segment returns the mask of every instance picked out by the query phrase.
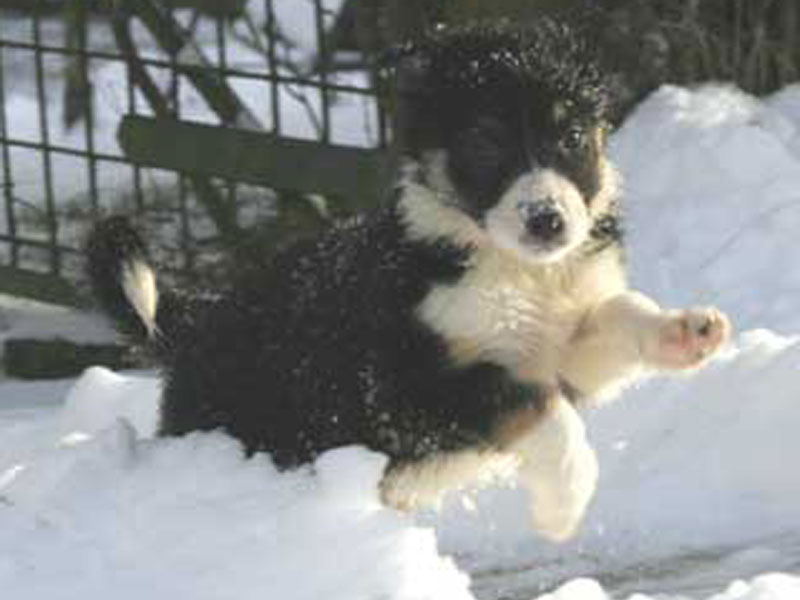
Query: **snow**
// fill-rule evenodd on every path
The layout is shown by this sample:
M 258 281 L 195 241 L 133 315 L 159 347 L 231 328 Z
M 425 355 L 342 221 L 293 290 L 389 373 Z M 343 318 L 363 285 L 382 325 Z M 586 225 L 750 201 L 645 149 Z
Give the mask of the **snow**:
M 107 343 L 115 340 L 116 336 L 113 329 L 107 321 L 99 316 L 51 304 L 0 294 L 0 345 L 5 339 L 12 338 L 52 339 L 61 338 L 83 343 Z
M 680 584 L 705 592 L 733 573 L 753 579 L 732 583 L 721 595 L 680 595 L 673 598 L 784 600 L 795 598 L 800 579 L 788 573 L 799 571 L 800 478 L 794 468 L 773 468 L 800 451 L 800 442 L 792 433 L 800 419 L 796 390 L 800 388 L 800 341 L 761 330 L 747 333 L 712 367 L 692 378 L 680 378 L 642 387 L 634 396 L 594 414 L 590 425 L 603 469 L 599 495 L 579 538 L 561 547 L 534 539 L 527 529 L 523 494 L 515 489 L 492 489 L 475 493 L 472 505 L 454 494 L 433 524 L 380 507 L 377 486 L 385 458 L 356 447 L 327 452 L 313 467 L 280 475 L 265 454 L 245 461 L 236 442 L 220 433 L 193 434 L 179 439 L 153 438 L 160 382 L 151 374 L 116 374 L 99 367 L 88 370 L 70 389 L 63 404 L 40 400 L 64 394 L 65 384 L 31 384 L 6 406 L 6 391 L 16 387 L 4 383 L 0 432 L 0 587 L 14 598 L 98 598 L 112 591 L 119 598 L 306 598 L 386 598 L 397 599 L 499 597 L 551 588 L 569 579 L 546 600 L 612 599 L 597 581 L 613 581 L 616 592 L 642 584 L 642 572 L 652 568 L 649 578 L 668 588 L 682 578 L 673 569 L 677 558 L 689 580 Z M 473 570 L 473 583 L 450 557 L 452 553 Z
M 688 303 L 715 304 L 730 312 L 740 330 L 756 327 L 767 327 L 792 332 L 800 330 L 800 311 L 795 298 L 800 287 L 800 270 L 780 268 L 797 255 L 795 233 L 800 225 L 800 86 L 790 87 L 763 102 L 730 87 L 707 86 L 694 91 L 667 86 L 656 93 L 634 113 L 614 138 L 614 152 L 625 173 L 634 280 L 660 301 L 680 306 Z
M 793 268 L 800 211 L 800 85 L 760 101 L 728 86 L 712 85 L 692 90 L 666 86 L 644 102 L 613 138 L 613 152 L 625 176 L 633 283 L 668 306 L 715 303 L 731 315 L 739 332 L 730 347 L 706 369 L 696 374 L 645 381 L 617 403 L 587 414 L 588 428 L 600 458 L 601 478 L 597 497 L 578 537 L 558 546 L 536 538 L 528 529 L 524 493 L 511 485 L 448 496 L 441 513 L 407 516 L 380 507 L 376 487 L 385 458 L 356 447 L 324 454 L 313 467 L 278 474 L 266 455 L 244 461 L 236 443 L 219 433 L 193 434 L 177 440 L 154 437 L 160 383 L 155 373 L 117 374 L 96 367 L 74 382 L 0 382 L 0 590 L 9 598 L 217 598 L 436 599 L 605 600 L 797 600 L 800 595 L 800 477 L 794 458 L 800 455 L 800 312 L 797 300 L 800 272 Z M 29 308 L 5 309 L 7 328 L 35 327 Z
M 800 593 L 800 579 L 782 574 L 768 574 L 756 578 L 749 582 L 739 580 L 731 584 L 725 592 L 713 595 L 709 600 L 774 600 L 780 598 L 798 597 Z M 589 579 L 576 579 L 562 586 L 552 593 L 540 596 L 538 600 L 608 600 L 609 596 L 602 589 L 596 581 Z M 647 600 L 643 595 L 630 596 L 630 600 Z M 676 596 L 673 600 L 681 600 Z
M 18 463 L 16 448 L 0 444 L 0 586 L 10 599 L 95 598 L 113 593 L 115 598 L 316 598 L 469 599 L 469 578 L 458 570 L 452 560 L 439 555 L 433 529 L 416 527 L 410 518 L 381 508 L 376 487 L 386 459 L 359 448 L 345 448 L 327 453 L 311 468 L 279 476 L 266 455 L 243 461 L 238 443 L 219 433 L 189 435 L 180 439 L 152 439 L 158 389 L 154 379 L 125 377 L 94 367 L 75 384 L 57 418 L 45 410 L 46 434 L 39 423 L 28 423 L 30 436 L 52 436 L 29 463 Z
M 2 363 L 6 339 L 61 339 L 83 344 L 104 344 L 113 342 L 117 337 L 110 324 L 98 315 L 91 314 L 60 306 L 0 294 L 0 363 Z M 4 404 L 0 399 L 0 411 Z
M 522 525 L 526 514 L 524 494 L 514 490 L 489 490 L 479 493 L 470 507 L 454 496 L 439 520 L 439 535 L 443 550 L 467 555 L 470 571 L 491 574 L 481 585 L 496 592 L 523 589 L 549 588 L 566 578 L 592 574 L 600 579 L 612 579 L 616 592 L 638 590 L 643 583 L 673 589 L 714 587 L 729 572 L 755 574 L 772 569 L 800 570 L 800 476 L 785 460 L 800 451 L 795 430 L 800 419 L 797 391 L 800 384 L 800 341 L 762 330 L 742 334 L 735 345 L 709 368 L 693 377 L 672 378 L 641 386 L 621 401 L 588 415 L 589 432 L 599 455 L 601 478 L 597 497 L 579 536 L 564 546 L 554 546 L 531 537 Z M 680 572 L 690 571 L 689 581 L 679 580 Z

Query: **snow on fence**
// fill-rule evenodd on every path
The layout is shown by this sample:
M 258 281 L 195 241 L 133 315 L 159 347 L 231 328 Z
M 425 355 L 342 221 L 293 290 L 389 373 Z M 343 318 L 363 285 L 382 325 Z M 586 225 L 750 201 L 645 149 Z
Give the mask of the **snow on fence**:
M 198 249 L 207 250 L 222 238 L 238 239 L 243 228 L 271 216 L 281 193 L 309 192 L 308 182 L 321 181 L 311 192 L 329 194 L 313 165 L 338 164 L 338 155 L 360 168 L 381 162 L 371 150 L 385 146 L 386 128 L 373 73 L 358 56 L 342 54 L 332 45 L 343 0 L 251 0 L 224 14 L 207 10 L 213 3 L 161 0 L 123 1 L 104 11 L 101 3 L 64 0 L 62 10 L 54 13 L 52 1 L 34 0 L 26 12 L 0 10 L 0 233 L 0 288 L 64 302 L 77 299 L 65 282 L 79 273 L 81 243 L 91 220 L 106 213 L 122 211 L 137 215 L 164 240 L 171 252 L 167 261 L 191 273 L 197 267 Z M 252 144 L 241 147 L 242 129 L 261 138 L 276 153 L 284 143 L 302 148 L 299 164 L 310 165 L 272 183 L 253 160 L 240 161 L 245 169 L 231 170 L 232 153 L 247 153 Z M 194 122 L 203 125 L 202 138 L 213 140 L 196 149 L 194 169 L 186 171 L 187 161 L 162 160 L 192 145 Z M 122 119 L 129 119 L 125 137 L 131 148 L 117 138 Z M 215 158 L 227 159 L 228 169 L 218 172 Z M 186 126 L 168 131 L 161 123 Z M 362 187 L 373 194 L 376 180 Z

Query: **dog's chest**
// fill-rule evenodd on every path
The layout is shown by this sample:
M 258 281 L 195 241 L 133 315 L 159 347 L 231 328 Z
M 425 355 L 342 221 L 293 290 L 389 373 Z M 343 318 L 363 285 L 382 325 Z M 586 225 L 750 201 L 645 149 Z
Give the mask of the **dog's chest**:
M 526 377 L 548 377 L 555 373 L 560 357 L 588 307 L 587 300 L 572 276 L 558 267 L 532 268 L 500 252 L 487 252 L 477 258 L 458 283 L 434 287 L 417 309 L 419 319 L 444 339 L 454 362 L 462 365 L 482 361 L 500 364 Z

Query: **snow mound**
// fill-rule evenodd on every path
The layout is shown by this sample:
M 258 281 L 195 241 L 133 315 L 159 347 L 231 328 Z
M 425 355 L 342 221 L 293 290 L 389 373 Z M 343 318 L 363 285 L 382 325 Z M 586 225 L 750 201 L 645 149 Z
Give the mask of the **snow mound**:
M 157 429 L 158 415 L 158 401 L 161 391 L 161 381 L 150 377 L 123 376 L 101 367 L 94 367 L 86 370 L 67 395 L 61 412 L 62 430 L 68 439 L 83 439 L 98 433 L 111 426 L 118 420 L 122 418 L 131 424 L 140 436 L 153 437 Z
M 632 270 L 635 283 L 663 303 L 678 306 L 694 303 L 716 304 L 730 313 L 740 330 L 757 327 L 800 332 L 797 292 L 800 287 L 800 270 L 781 267 L 797 255 L 796 235 L 800 225 L 800 85 L 788 88 L 763 102 L 732 87 L 705 86 L 695 90 L 666 86 L 643 102 L 614 137 L 611 151 L 624 176 Z
M 312 468 L 279 474 L 265 455 L 245 460 L 237 443 L 223 434 L 196 434 L 177 439 L 142 439 L 124 415 L 130 409 L 123 400 L 137 390 L 143 404 L 153 407 L 157 388 L 152 381 L 123 377 L 93 368 L 73 387 L 56 432 L 69 422 L 80 426 L 80 435 L 72 433 L 28 464 L 15 464 L 0 472 L 0 586 L 4 597 L 31 600 L 61 598 L 175 599 L 317 598 L 336 599 L 470 599 L 469 578 L 438 553 L 434 532 L 380 506 L 376 487 L 385 464 L 384 457 L 354 447 L 327 452 Z M 106 398 L 110 402 L 103 413 L 97 409 Z M 114 411 L 119 411 L 115 422 L 107 423 Z
M 16 598 L 147 598 L 373 598 L 404 599 L 498 597 L 487 574 L 525 570 L 518 588 L 542 591 L 570 581 L 542 600 L 606 600 L 604 573 L 631 574 L 627 586 L 615 582 L 615 592 L 641 590 L 636 573 L 673 558 L 713 551 L 718 570 L 693 576 L 717 590 L 731 570 L 752 583 L 737 582 L 711 600 L 795 600 L 800 578 L 760 574 L 799 566 L 777 541 L 798 532 L 800 477 L 795 469 L 774 467 L 800 453 L 800 441 L 794 433 L 800 414 L 795 392 L 800 386 L 800 341 L 757 330 L 746 334 L 721 359 L 696 376 L 650 382 L 620 403 L 594 413 L 588 422 L 601 458 L 600 492 L 579 538 L 559 547 L 537 540 L 527 527 L 524 493 L 513 488 L 476 492 L 473 505 L 464 495 L 451 494 L 434 527 L 381 507 L 376 489 L 386 458 L 359 448 L 344 448 L 324 454 L 313 467 L 279 474 L 265 454 L 245 461 L 237 442 L 220 433 L 193 434 L 179 439 L 152 438 L 159 387 L 156 379 L 118 375 L 99 368 L 91 369 L 72 387 L 56 420 L 51 416 L 31 434 L 51 440 L 21 462 L 13 462 L 13 449 L 3 447 L 3 420 L 0 433 L 0 589 Z M 446 554 L 454 554 L 476 577 L 471 590 L 470 579 Z
M 799 533 L 795 525 L 800 522 L 800 472 L 786 463 L 786 457 L 800 455 L 800 441 L 796 434 L 800 416 L 800 339 L 781 337 L 764 329 L 744 333 L 725 357 L 690 378 L 664 379 L 638 389 L 627 401 L 596 414 L 592 420 L 605 471 L 604 493 L 597 501 L 605 528 L 612 527 L 637 539 L 636 546 L 651 548 L 700 547 L 712 538 L 718 545 L 790 531 Z
M 116 338 L 115 332 L 108 323 L 97 315 L 86 313 L 60 306 L 0 294 L 0 347 L 5 340 L 14 338 L 47 339 L 65 339 L 80 343 L 109 343 Z
M 755 578 L 750 582 L 738 580 L 731 584 L 725 592 L 714 595 L 707 600 L 771 600 L 795 598 L 800 597 L 800 578 L 784 574 L 767 574 Z M 536 600 L 611 600 L 598 583 L 591 579 L 577 579 L 567 583 L 552 593 L 541 596 Z M 662 600 L 690 600 L 685 596 L 673 596 Z M 630 600 L 648 600 L 643 596 L 638 594 L 630 597 Z
M 551 545 L 532 536 L 525 526 L 527 499 L 519 488 L 479 490 L 470 501 L 451 493 L 441 514 L 436 517 L 442 551 L 457 553 L 490 598 L 510 589 L 547 589 L 571 578 L 588 575 L 603 581 L 612 574 L 615 590 L 656 592 L 683 586 L 678 573 L 688 573 L 693 587 L 715 588 L 734 573 L 743 578 L 774 570 L 800 571 L 800 503 L 800 474 L 788 457 L 800 456 L 800 440 L 796 432 L 800 417 L 800 340 L 760 330 L 743 333 L 725 353 L 705 370 L 688 376 L 655 379 L 641 385 L 617 403 L 586 414 L 590 437 L 599 454 L 600 478 L 597 496 L 577 537 L 564 545 Z M 645 590 L 656 581 L 660 587 Z

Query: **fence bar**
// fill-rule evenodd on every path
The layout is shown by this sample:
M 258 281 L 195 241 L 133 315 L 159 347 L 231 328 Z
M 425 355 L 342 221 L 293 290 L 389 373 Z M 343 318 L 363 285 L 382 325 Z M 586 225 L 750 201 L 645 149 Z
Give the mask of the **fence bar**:
M 134 203 L 137 214 L 141 216 L 144 212 L 144 197 L 142 183 L 142 172 L 141 167 L 136 163 L 131 164 L 134 188 Z M 134 115 L 138 114 L 137 106 L 136 91 L 134 83 L 134 77 L 129 61 L 126 65 L 127 110 L 129 115 Z
M 280 134 L 282 130 L 281 121 L 279 75 L 277 63 L 276 41 L 277 22 L 273 4 L 273 0 L 265 0 L 267 48 L 268 48 L 268 68 L 271 98 L 272 129 L 275 134 Z
M 227 46 L 225 24 L 224 19 L 215 19 L 215 26 L 216 42 L 217 50 L 218 76 L 220 80 L 224 80 L 224 74 L 227 69 Z M 236 207 L 238 203 L 237 198 L 237 186 L 235 181 L 226 179 L 225 184 L 227 195 L 227 200 L 232 206 Z
M 227 77 L 231 76 L 246 79 L 274 81 L 279 84 L 305 86 L 303 87 L 321 88 L 323 84 L 304 77 L 277 72 L 273 75 L 269 73 L 260 72 L 238 68 L 228 68 L 222 73 Z M 62 47 L 43 44 L 38 46 L 33 43 L 0 39 L 0 47 L 4 46 L 13 49 L 37 51 L 43 54 L 72 55 L 75 51 Z M 377 93 L 375 88 L 336 83 L 328 81 L 327 88 L 332 92 L 338 92 L 372 96 Z M 96 50 L 87 51 L 87 56 L 93 58 L 119 62 L 126 62 L 126 58 L 122 55 Z M 151 57 L 140 57 L 140 62 L 144 65 L 168 70 L 172 68 L 170 61 Z M 197 68 L 179 63 L 178 68 L 183 72 L 196 72 Z
M 5 203 L 6 227 L 8 234 L 8 242 L 10 250 L 9 264 L 14 268 L 19 264 L 19 244 L 17 240 L 17 230 L 16 217 L 14 208 L 13 181 L 10 146 L 0 141 L 2 148 L 3 172 L 3 195 Z M 3 50 L 0 46 L 0 136 L 5 139 L 8 134 L 7 123 Z
M 189 216 L 190 209 L 188 200 L 189 188 L 185 175 L 181 173 L 176 173 L 179 207 L 179 238 L 180 252 L 183 262 L 182 268 L 188 273 L 192 271 L 194 264 L 191 248 L 191 226 Z M 180 98 L 180 89 L 181 83 L 178 62 L 179 47 L 169 48 L 170 72 L 169 103 L 175 119 L 179 120 L 181 111 Z M 167 4 L 171 20 L 174 20 L 175 6 L 174 0 L 170 0 Z M 193 17 L 193 24 L 196 24 L 199 15 L 196 11 Z
M 50 270 L 52 274 L 60 274 L 61 268 L 60 253 L 58 249 L 58 222 L 55 203 L 50 136 L 44 68 L 44 56 L 40 49 L 42 36 L 41 25 L 41 14 L 42 0 L 37 0 L 37 9 L 33 12 L 32 23 L 32 29 L 34 44 L 37 49 L 34 54 L 35 59 L 36 89 L 41 139 L 43 145 L 42 154 L 46 211 L 48 236 L 51 245 L 50 254 Z
M 20 139 L 4 136 L 0 130 L 0 144 L 6 145 L 10 147 L 16 147 L 39 151 L 43 153 L 46 151 L 52 154 L 59 154 L 82 158 L 88 157 L 89 153 L 83 150 L 51 143 L 49 144 L 24 139 Z M 98 152 L 91 155 L 94 160 L 118 163 L 128 163 L 127 159 L 121 155 L 116 155 Z
M 322 0 L 313 0 L 314 4 L 314 8 L 317 44 L 317 52 L 321 60 L 318 60 L 321 86 L 319 88 L 321 103 L 321 141 L 324 143 L 330 143 L 331 133 L 331 119 L 328 70 L 329 70 L 330 58 L 328 51 L 326 38 Z
M 95 123 L 94 100 L 94 89 L 90 81 L 89 74 L 90 70 L 89 66 L 90 56 L 88 52 L 89 23 L 87 23 L 89 16 L 85 2 L 72 2 L 75 7 L 71 6 L 68 10 L 78 10 L 78 57 L 81 81 L 86 97 L 86 112 L 84 122 L 84 132 L 87 154 L 87 163 L 90 201 L 93 216 L 97 216 L 99 212 L 99 198 L 97 165 L 95 157 L 95 140 L 94 129 Z

